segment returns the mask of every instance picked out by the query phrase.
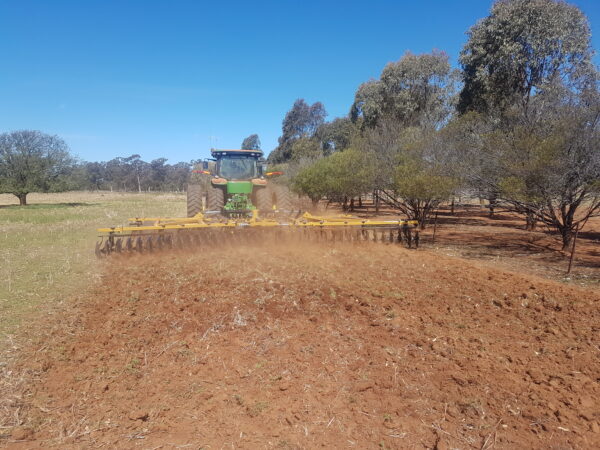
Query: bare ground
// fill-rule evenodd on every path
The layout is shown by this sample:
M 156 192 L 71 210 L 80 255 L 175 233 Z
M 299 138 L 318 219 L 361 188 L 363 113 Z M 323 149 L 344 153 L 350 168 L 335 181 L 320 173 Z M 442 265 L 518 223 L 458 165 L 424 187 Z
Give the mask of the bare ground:
M 571 273 L 567 274 L 571 246 L 562 252 L 560 237 L 554 232 L 540 224 L 535 231 L 526 231 L 523 218 L 513 213 L 500 210 L 490 218 L 488 209 L 473 205 L 456 208 L 452 214 L 449 207 L 444 207 L 439 210 L 434 240 L 434 218 L 421 234 L 422 247 L 447 255 L 473 260 L 490 267 L 499 267 L 511 271 L 530 274 L 568 283 L 595 288 L 600 288 L 600 217 L 592 218 L 578 235 Z M 365 217 L 379 217 L 370 206 L 358 210 L 358 214 Z M 379 214 L 383 218 L 388 218 L 394 211 L 382 209 Z
M 470 261 L 443 254 L 448 250 L 431 245 L 418 251 L 378 244 L 322 246 L 284 242 L 272 246 L 213 249 L 204 252 L 115 259 L 98 267 L 103 279 L 66 306 L 57 308 L 25 334 L 15 360 L 10 363 L 11 373 L 21 375 L 23 394 L 4 398 L 5 411 L 19 415 L 21 426 L 7 420 L 0 443 L 15 448 L 316 448 L 592 448 L 600 445 L 600 328 L 599 293 L 595 289 L 566 284 L 493 262 Z M 452 239 L 449 223 L 437 239 Z

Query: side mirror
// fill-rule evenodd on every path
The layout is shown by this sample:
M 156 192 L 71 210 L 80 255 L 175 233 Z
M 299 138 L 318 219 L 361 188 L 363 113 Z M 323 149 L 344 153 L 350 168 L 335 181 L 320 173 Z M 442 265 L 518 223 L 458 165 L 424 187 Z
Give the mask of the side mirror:
M 260 163 L 259 165 L 260 175 L 263 176 L 266 174 L 267 170 L 267 164 L 265 163 Z
M 208 161 L 204 161 L 203 160 L 202 165 L 203 170 L 207 170 L 209 169 L 209 165 Z

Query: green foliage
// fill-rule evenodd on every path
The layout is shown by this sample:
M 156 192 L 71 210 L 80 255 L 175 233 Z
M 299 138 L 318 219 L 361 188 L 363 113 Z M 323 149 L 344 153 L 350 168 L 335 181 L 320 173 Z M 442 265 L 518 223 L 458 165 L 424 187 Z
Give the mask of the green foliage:
M 570 85 L 578 85 L 583 75 L 592 68 L 591 62 L 590 29 L 586 16 L 575 6 L 562 1 L 550 0 L 503 0 L 494 2 L 490 15 L 477 23 L 468 32 L 469 38 L 460 55 L 460 63 L 464 70 L 464 87 L 460 95 L 459 110 L 463 113 L 471 110 L 489 112 L 497 109 L 502 111 L 516 103 L 525 105 L 530 97 L 550 82 L 558 78 Z
M 292 185 L 293 190 L 299 194 L 308 196 L 315 204 L 322 198 L 329 193 L 329 178 L 331 170 L 330 162 L 328 158 L 323 158 L 300 170 L 298 174 L 293 178 Z
M 514 109 L 500 121 L 487 114 L 470 114 L 468 120 L 461 118 L 455 126 L 469 134 L 469 138 L 455 140 L 456 148 L 464 162 L 462 166 L 471 185 L 488 191 L 514 211 L 556 230 L 561 234 L 564 249 L 568 246 L 575 229 L 583 227 L 589 218 L 600 214 L 600 192 L 597 187 L 600 176 L 600 94 L 596 88 L 572 90 L 558 79 L 530 98 L 527 109 Z M 597 79 L 592 73 L 590 80 Z
M 446 122 L 453 109 L 455 85 L 458 76 L 457 72 L 451 69 L 448 56 L 442 52 L 435 51 L 429 54 L 414 55 L 408 51 L 398 62 L 388 64 L 382 72 L 379 80 L 369 81 L 361 85 L 357 90 L 351 112 L 352 120 L 363 119 L 366 127 L 373 127 L 385 120 L 392 120 L 406 126 L 437 127 Z
M 334 200 L 341 200 L 345 197 L 350 198 L 365 194 L 371 189 L 375 173 L 372 159 L 360 151 L 351 148 L 341 152 L 337 152 L 327 157 L 318 160 L 301 170 L 293 179 L 293 187 L 296 192 L 306 195 L 315 202 L 324 197 Z
M 193 182 L 198 182 L 200 178 L 197 173 L 190 175 L 191 168 L 202 169 L 198 161 L 186 162 L 181 162 L 169 165 L 166 158 L 158 158 L 149 162 L 143 161 L 138 154 L 127 157 L 118 157 L 106 162 L 88 162 L 80 164 L 76 169 L 71 178 L 77 189 L 123 191 L 184 191 L 189 179 Z
M 527 200 L 532 197 L 528 194 L 527 184 L 524 179 L 514 176 L 509 176 L 500 178 L 498 185 L 501 196 L 521 200 Z
M 293 142 L 291 148 L 289 160 L 294 161 L 299 161 L 303 159 L 316 159 L 324 155 L 319 142 L 314 139 L 306 138 L 301 138 Z
M 261 148 L 261 144 L 259 136 L 256 134 L 252 134 L 244 139 L 241 145 L 241 149 L 250 150 L 260 150 Z
M 45 134 L 38 131 L 23 130 L 0 134 L 0 193 L 11 193 L 18 197 L 22 205 L 26 204 L 26 195 L 31 192 L 60 192 L 70 188 L 69 175 L 75 163 L 74 158 L 70 155 L 66 143 L 58 137 Z
M 316 137 L 321 143 L 321 147 L 326 155 L 331 153 L 334 151 L 340 151 L 349 148 L 353 139 L 355 138 L 358 132 L 358 128 L 349 117 L 344 117 L 340 118 L 335 118 L 333 121 L 322 124 L 316 132 Z
M 340 200 L 346 197 L 350 198 L 365 194 L 370 191 L 373 184 L 373 179 L 375 175 L 375 167 L 372 159 L 367 154 L 355 149 L 351 148 L 341 152 L 336 152 L 327 158 L 329 161 L 331 173 L 330 180 L 329 193 L 330 197 Z
M 419 164 L 413 161 L 408 161 L 398 166 L 396 172 L 394 180 L 394 190 L 400 197 L 406 200 L 426 202 L 440 202 L 446 200 L 452 196 L 458 186 L 458 181 L 453 177 L 437 174 L 429 168 L 419 167 Z
M 288 161 L 292 158 L 292 148 L 294 143 L 300 139 L 312 138 L 315 134 L 317 130 L 324 122 L 327 113 L 323 105 L 319 102 L 309 105 L 302 99 L 297 99 L 292 107 L 287 113 L 282 124 L 282 135 L 279 139 L 278 147 L 271 152 L 269 156 L 269 162 L 276 163 L 280 163 Z
M 460 179 L 453 175 L 452 170 L 449 170 L 449 162 L 444 158 L 445 142 L 440 139 L 442 133 L 434 131 L 425 131 L 419 128 L 407 128 L 399 136 L 399 150 L 397 154 L 392 188 L 397 198 L 397 207 L 412 219 L 418 220 L 423 228 L 433 210 L 442 202 L 450 198 L 460 186 Z

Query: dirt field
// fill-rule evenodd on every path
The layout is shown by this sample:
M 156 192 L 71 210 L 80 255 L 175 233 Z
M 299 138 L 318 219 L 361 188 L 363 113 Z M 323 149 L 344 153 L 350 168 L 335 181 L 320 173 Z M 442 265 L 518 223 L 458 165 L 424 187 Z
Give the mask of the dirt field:
M 108 225 L 127 223 L 130 215 L 185 215 L 185 195 L 172 193 L 66 192 L 65 193 L 31 194 L 27 197 L 31 205 L 20 208 L 16 195 L 0 194 L 0 363 L 4 348 L 11 345 L 4 336 L 12 334 L 22 321 L 27 321 L 41 308 L 60 302 L 85 289 L 98 274 L 95 255 L 90 250 L 97 236 L 96 228 Z
M 571 248 L 561 252 L 561 241 L 557 235 L 541 226 L 534 232 L 524 230 L 524 219 L 512 213 L 501 211 L 490 218 L 487 211 L 476 207 L 458 208 L 454 214 L 450 214 L 449 208 L 442 209 L 438 217 L 438 227 L 435 243 L 431 244 L 432 226 L 424 233 L 424 244 L 430 249 L 442 252 L 446 254 L 478 261 L 492 267 L 500 267 L 512 271 L 537 275 L 555 280 L 589 287 L 600 288 L 600 218 L 592 218 L 577 238 L 575 256 L 570 274 L 566 274 Z
M 4 405 L 25 421 L 23 426 L 5 429 L 1 444 L 16 448 L 265 448 L 557 448 L 592 448 L 600 445 L 600 313 L 599 291 L 528 274 L 518 275 L 505 269 L 445 255 L 443 247 L 415 250 L 376 244 L 323 246 L 282 244 L 271 247 L 226 248 L 207 252 L 115 259 L 98 267 L 102 279 L 69 307 L 54 307 L 42 323 L 31 328 L 14 364 L 12 375 L 20 374 L 25 395 L 5 399 Z M 450 239 L 448 226 L 439 239 Z

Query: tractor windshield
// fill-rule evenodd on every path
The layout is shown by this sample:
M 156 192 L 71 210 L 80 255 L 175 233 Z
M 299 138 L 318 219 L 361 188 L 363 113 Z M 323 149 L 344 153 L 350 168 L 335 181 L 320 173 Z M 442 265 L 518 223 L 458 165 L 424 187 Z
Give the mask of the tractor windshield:
M 220 176 L 228 179 L 243 180 L 254 178 L 256 175 L 256 160 L 257 159 L 243 156 L 235 157 L 237 156 L 229 156 L 231 157 L 224 158 L 220 160 Z

